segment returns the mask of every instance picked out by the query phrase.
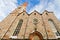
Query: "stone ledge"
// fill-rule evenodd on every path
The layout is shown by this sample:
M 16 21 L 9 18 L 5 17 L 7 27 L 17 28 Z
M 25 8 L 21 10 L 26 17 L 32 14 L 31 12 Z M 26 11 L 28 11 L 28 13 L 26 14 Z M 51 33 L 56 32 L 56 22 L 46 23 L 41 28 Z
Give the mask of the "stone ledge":
M 9 38 L 11 39 L 0 39 L 1 40 L 30 40 L 28 39 L 15 39 Z M 45 40 L 60 40 L 60 38 L 56 39 L 42 39 Z

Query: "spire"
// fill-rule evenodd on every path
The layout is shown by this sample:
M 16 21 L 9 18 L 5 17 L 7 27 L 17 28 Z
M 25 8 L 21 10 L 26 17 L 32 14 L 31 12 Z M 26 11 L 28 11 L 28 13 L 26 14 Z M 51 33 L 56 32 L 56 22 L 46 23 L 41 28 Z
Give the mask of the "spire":
M 28 3 L 26 1 L 22 6 L 23 10 L 26 10 Z
M 28 4 L 26 1 L 22 6 L 26 8 Z
M 26 9 L 26 8 L 28 4 L 27 2 L 23 3 L 22 5 L 18 6 L 17 10 L 16 8 L 14 12 L 18 11 L 18 13 L 20 13 L 27 10 Z

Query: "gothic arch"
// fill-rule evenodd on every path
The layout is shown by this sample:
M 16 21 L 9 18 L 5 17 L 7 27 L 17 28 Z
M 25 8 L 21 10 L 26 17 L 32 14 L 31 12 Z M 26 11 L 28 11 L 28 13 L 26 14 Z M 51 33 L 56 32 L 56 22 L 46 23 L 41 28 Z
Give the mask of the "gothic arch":
M 37 31 L 36 31 L 32 33 L 31 33 L 29 37 L 30 40 L 36 40 L 34 38 L 35 36 L 38 37 L 37 40 L 43 40 L 43 37 L 41 33 Z
M 16 28 L 13 34 L 13 36 L 17 36 L 21 28 L 23 21 L 23 19 L 20 19 Z
M 48 19 L 48 21 L 53 32 L 58 36 L 60 35 L 58 31 L 54 22 L 52 19 Z
M 58 30 L 56 28 L 56 26 L 53 20 L 52 19 L 48 19 L 48 22 L 53 31 L 56 30 L 54 31 Z

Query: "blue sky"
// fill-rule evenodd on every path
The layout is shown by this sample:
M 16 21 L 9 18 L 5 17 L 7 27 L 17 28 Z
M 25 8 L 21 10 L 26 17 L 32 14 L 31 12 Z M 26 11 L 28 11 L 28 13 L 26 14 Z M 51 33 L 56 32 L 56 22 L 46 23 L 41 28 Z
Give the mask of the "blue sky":
M 9 13 L 19 6 L 23 4 L 24 2 L 28 2 L 28 5 L 26 10 L 29 14 L 30 13 L 35 10 L 36 10 L 41 13 L 45 10 L 52 11 L 53 11 L 56 17 L 60 20 L 60 0 L 0 0 L 0 21 L 1 21 L 6 17 L 8 17 L 6 16 L 10 14 Z

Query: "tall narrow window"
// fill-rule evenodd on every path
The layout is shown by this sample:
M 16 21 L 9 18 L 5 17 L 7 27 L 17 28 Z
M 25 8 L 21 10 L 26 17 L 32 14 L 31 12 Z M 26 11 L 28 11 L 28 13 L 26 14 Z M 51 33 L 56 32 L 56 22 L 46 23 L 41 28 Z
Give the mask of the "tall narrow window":
M 55 31 L 56 33 L 56 29 L 54 24 L 52 20 L 50 18 L 48 21 L 54 33 Z
M 56 33 L 57 36 L 59 36 L 59 32 L 58 32 L 54 23 L 53 20 L 49 19 L 48 21 L 51 27 L 52 31 Z
M 17 36 L 19 32 L 23 22 L 22 18 L 20 21 L 19 19 L 19 22 L 13 34 L 13 36 Z

